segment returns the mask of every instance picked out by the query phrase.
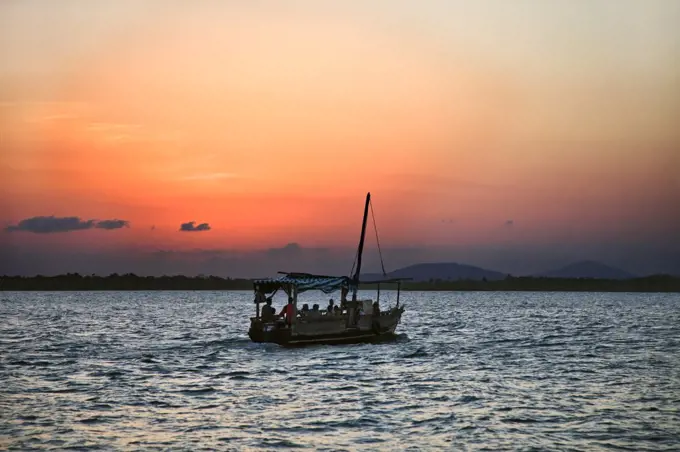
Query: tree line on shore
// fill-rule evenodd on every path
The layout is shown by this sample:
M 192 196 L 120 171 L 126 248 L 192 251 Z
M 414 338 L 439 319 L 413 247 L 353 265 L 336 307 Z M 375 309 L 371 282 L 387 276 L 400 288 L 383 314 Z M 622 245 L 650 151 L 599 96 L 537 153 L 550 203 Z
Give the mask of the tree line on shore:
M 81 275 L 75 272 L 54 276 L 0 276 L 0 290 L 7 291 L 84 291 L 107 290 L 115 291 L 132 290 L 253 290 L 253 280 L 241 278 L 225 278 L 214 276 L 202 276 L 190 277 L 181 275 L 167 276 L 139 276 L 131 273 L 119 275 L 115 273 L 107 276 L 89 275 Z M 564 291 L 609 292 L 680 292 L 680 277 L 665 275 L 656 275 L 639 278 L 621 280 L 580 278 L 576 279 L 536 277 L 515 277 L 509 275 L 503 280 L 432 280 L 420 282 L 406 281 L 401 283 L 401 289 L 411 291 Z M 376 283 L 362 283 L 360 289 L 377 289 Z M 383 284 L 380 289 L 387 290 L 396 288 L 396 284 Z

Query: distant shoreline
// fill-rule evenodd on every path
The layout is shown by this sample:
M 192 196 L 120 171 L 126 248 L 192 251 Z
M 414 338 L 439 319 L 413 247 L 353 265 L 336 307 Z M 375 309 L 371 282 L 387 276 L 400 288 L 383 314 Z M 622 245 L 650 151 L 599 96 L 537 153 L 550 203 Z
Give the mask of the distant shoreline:
M 234 279 L 211 276 L 203 277 L 170 276 L 154 277 L 137 276 L 133 274 L 101 276 L 83 276 L 75 273 L 55 276 L 35 276 L 31 277 L 9 276 L 0 276 L 0 291 L 200 291 L 253 290 L 253 279 Z M 654 275 L 649 277 L 621 280 L 599 279 L 578 279 L 531 277 L 508 277 L 501 280 L 461 280 L 453 281 L 431 280 L 427 282 L 402 282 L 401 291 L 516 291 L 547 292 L 657 292 L 675 293 L 680 291 L 680 277 L 665 275 Z M 364 283 L 360 285 L 360 290 L 376 290 L 378 285 L 370 283 Z M 382 284 L 381 290 L 396 290 L 396 284 Z

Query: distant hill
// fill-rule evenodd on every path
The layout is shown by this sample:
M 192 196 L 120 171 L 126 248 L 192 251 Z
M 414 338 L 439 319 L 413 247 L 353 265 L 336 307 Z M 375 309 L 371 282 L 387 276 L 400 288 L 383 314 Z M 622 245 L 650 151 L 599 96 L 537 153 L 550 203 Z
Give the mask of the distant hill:
M 535 275 L 536 276 L 554 278 L 586 278 L 609 279 L 627 279 L 636 278 L 636 276 L 623 270 L 593 261 L 581 261 L 566 266 L 562 268 Z
M 409 266 L 388 273 L 387 278 L 412 278 L 415 282 L 434 280 L 440 279 L 445 281 L 466 280 L 501 280 L 505 278 L 506 274 L 473 266 L 454 263 L 423 263 Z M 380 274 L 364 274 L 359 278 L 366 282 L 385 278 Z

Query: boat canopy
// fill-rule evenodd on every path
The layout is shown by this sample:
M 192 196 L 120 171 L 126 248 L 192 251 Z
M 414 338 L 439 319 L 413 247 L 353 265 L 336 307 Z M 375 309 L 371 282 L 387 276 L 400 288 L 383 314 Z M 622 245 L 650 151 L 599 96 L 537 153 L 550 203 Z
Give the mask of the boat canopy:
M 299 293 L 311 290 L 320 290 L 327 294 L 334 292 L 343 288 L 350 289 L 354 286 L 352 279 L 346 276 L 330 276 L 316 275 L 301 273 L 286 273 L 277 278 L 256 280 L 253 281 L 255 288 L 259 289 L 265 293 L 269 293 L 281 288 L 285 290 L 287 286 L 296 286 Z
M 296 286 L 299 293 L 311 290 L 319 290 L 327 294 L 329 294 L 342 289 L 353 290 L 356 285 L 355 281 L 351 278 L 346 276 L 335 276 L 317 275 L 305 273 L 295 273 L 279 272 L 283 275 L 277 278 L 254 280 L 253 283 L 256 290 L 260 290 L 265 293 L 270 293 L 282 288 L 285 290 L 290 286 Z M 412 279 L 410 278 L 392 278 L 388 279 L 363 281 L 366 284 L 391 283 Z

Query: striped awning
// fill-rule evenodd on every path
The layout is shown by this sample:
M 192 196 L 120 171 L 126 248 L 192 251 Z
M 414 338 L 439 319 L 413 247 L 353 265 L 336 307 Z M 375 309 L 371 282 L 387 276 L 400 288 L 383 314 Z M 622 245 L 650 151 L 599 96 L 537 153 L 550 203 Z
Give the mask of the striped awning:
M 352 281 L 349 277 L 343 276 L 327 276 L 304 274 L 288 273 L 277 278 L 258 280 L 253 281 L 255 287 L 259 287 L 266 292 L 270 292 L 281 287 L 288 285 L 293 285 L 297 287 L 298 293 L 313 290 L 319 290 L 327 294 L 334 292 L 343 288 L 349 289 L 353 286 Z

